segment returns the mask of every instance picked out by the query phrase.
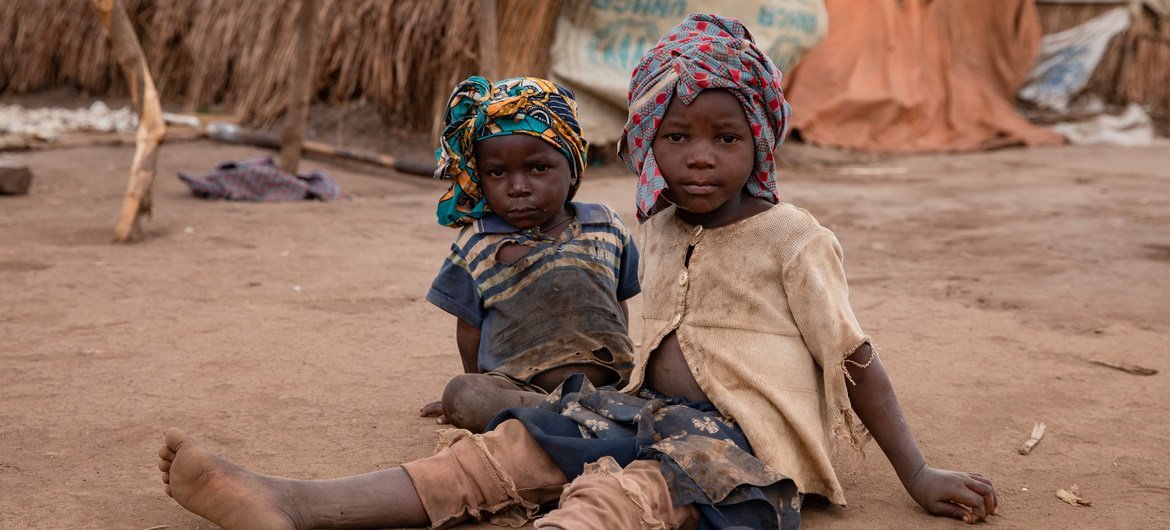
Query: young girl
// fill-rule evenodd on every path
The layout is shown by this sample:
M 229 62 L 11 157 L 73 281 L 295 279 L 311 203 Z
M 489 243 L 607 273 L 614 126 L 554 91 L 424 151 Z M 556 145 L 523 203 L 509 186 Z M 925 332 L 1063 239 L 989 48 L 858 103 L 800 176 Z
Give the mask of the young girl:
M 594 389 L 581 377 L 571 377 L 537 409 L 510 409 L 494 420 L 494 429 L 482 435 L 446 430 L 437 455 L 388 470 L 332 481 L 294 481 L 258 475 L 217 459 L 180 431 L 168 431 L 159 462 L 171 495 L 185 507 L 226 527 L 279 527 L 445 525 L 473 517 L 514 524 L 532 517 L 540 504 L 560 498 L 558 508 L 535 522 L 538 528 L 664 528 L 699 522 L 699 527 L 795 528 L 803 493 L 816 493 L 844 503 L 843 493 L 827 459 L 835 432 L 852 433 L 851 411 L 857 414 L 892 462 L 908 493 L 929 512 L 977 523 L 996 511 L 997 498 L 989 481 L 979 475 L 929 468 L 906 424 L 887 377 L 849 307 L 839 244 L 803 210 L 777 202 L 772 154 L 788 123 L 788 109 L 779 88 L 780 74 L 738 22 L 709 15 L 691 15 L 644 57 L 631 82 L 631 112 L 620 154 L 639 176 L 640 239 L 644 244 L 645 334 L 626 393 Z
M 583 176 L 586 142 L 581 136 L 573 93 L 547 80 L 527 77 L 495 82 L 474 75 L 456 87 L 449 102 L 435 176 L 453 181 L 450 189 L 439 201 L 436 214 L 440 224 L 461 229 L 426 299 L 457 318 L 456 339 L 465 372 L 448 382 L 442 400 L 426 406 L 419 412 L 479 433 L 504 408 L 536 405 L 571 373 L 582 373 L 597 385 L 615 385 L 626 380 L 632 366 L 633 346 L 628 334 L 626 300 L 640 291 L 637 273 L 638 254 L 629 233 L 613 210 L 603 205 L 571 202 Z

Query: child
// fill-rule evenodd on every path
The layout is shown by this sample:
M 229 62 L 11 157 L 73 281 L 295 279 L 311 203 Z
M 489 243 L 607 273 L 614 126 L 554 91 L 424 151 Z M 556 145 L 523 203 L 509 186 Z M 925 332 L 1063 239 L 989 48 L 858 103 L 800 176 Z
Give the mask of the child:
M 640 291 L 636 275 L 638 255 L 627 230 L 612 210 L 602 205 L 569 202 L 579 187 L 587 144 L 581 136 L 572 92 L 540 78 L 514 78 L 492 84 L 478 75 L 461 83 L 452 94 L 446 115 L 436 175 L 453 183 L 437 206 L 439 224 L 462 228 L 426 299 L 457 318 L 456 338 L 465 373 L 448 383 L 442 401 L 426 405 L 419 414 L 439 416 L 439 422 L 480 432 L 497 413 L 509 407 L 535 406 L 571 373 L 582 373 L 597 386 L 623 383 L 632 366 L 633 347 L 627 333 L 628 311 L 625 301 Z
M 185 507 L 226 527 L 271 524 L 279 527 L 445 525 L 474 516 L 512 524 L 533 516 L 539 504 L 560 498 L 558 508 L 535 523 L 538 528 L 663 528 L 698 522 L 701 527 L 796 528 L 803 493 L 817 493 L 843 504 L 842 490 L 827 460 L 835 430 L 851 432 L 850 410 L 863 421 L 892 463 L 909 494 L 929 512 L 977 523 L 996 511 L 997 497 L 987 478 L 928 467 L 904 419 L 880 360 L 874 355 L 849 306 L 839 244 L 803 210 L 777 202 L 772 150 L 782 138 L 790 116 L 779 88 L 780 74 L 738 22 L 710 15 L 691 15 L 644 57 L 631 82 L 631 112 L 620 154 L 639 176 L 639 239 L 644 242 L 645 334 L 626 393 L 594 389 L 580 376 L 571 377 L 537 409 L 510 409 L 496 418 L 487 434 L 446 431 L 437 455 L 396 468 L 334 481 L 294 481 L 258 475 L 214 458 L 179 430 L 169 431 L 159 459 L 170 493 Z

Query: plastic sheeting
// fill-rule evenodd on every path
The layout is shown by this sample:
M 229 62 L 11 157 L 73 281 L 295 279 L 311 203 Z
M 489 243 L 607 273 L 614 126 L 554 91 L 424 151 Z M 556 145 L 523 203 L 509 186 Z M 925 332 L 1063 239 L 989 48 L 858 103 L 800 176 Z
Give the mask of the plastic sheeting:
M 803 59 L 787 79 L 787 96 L 793 107 L 794 126 L 809 142 L 872 152 L 966 151 L 1021 144 L 1033 146 L 1064 143 L 1061 136 L 1031 124 L 1013 109 L 1014 94 L 1033 64 L 1042 34 L 1035 6 L 1030 0 L 1000 0 L 992 3 L 955 0 L 874 0 L 868 1 L 826 0 L 830 23 L 827 37 Z
M 1107 12 L 1073 28 L 1044 36 L 1041 42 L 1040 56 L 1029 74 L 1025 85 L 1019 92 L 1020 99 L 1032 102 L 1041 107 L 1063 113 L 1067 111 L 1070 100 L 1085 87 L 1113 38 L 1130 27 L 1132 20 L 1129 8 L 1121 7 Z
M 594 145 L 613 144 L 619 138 L 627 117 L 627 96 L 631 73 L 644 52 L 654 46 L 659 38 L 691 12 L 713 13 L 739 19 L 749 30 L 759 45 L 784 72 L 825 36 L 827 20 L 823 0 L 740 0 L 733 2 L 713 0 L 594 0 L 565 3 L 559 16 L 555 42 L 552 51 L 552 79 L 574 91 L 578 98 L 581 125 L 585 137 Z
M 1144 6 L 1148 8 L 1155 14 L 1160 17 L 1170 17 L 1170 0 L 1036 0 L 1037 3 L 1050 4 L 1126 4 L 1131 6 L 1131 11 L 1136 13 L 1136 9 Z
M 1107 144 L 1133 146 L 1148 145 L 1154 141 L 1154 130 L 1151 118 L 1138 104 L 1131 104 L 1120 114 L 1115 116 L 1102 114 L 1081 122 L 1069 122 L 1058 124 L 1052 127 L 1054 131 L 1064 136 L 1073 144 Z
M 0 105 L 0 133 L 10 133 L 28 136 L 47 141 L 52 141 L 71 131 L 115 132 L 129 133 L 134 131 L 138 122 L 137 117 L 129 107 L 112 110 L 102 101 L 95 101 L 90 107 L 74 109 L 56 108 L 25 108 L 19 105 Z

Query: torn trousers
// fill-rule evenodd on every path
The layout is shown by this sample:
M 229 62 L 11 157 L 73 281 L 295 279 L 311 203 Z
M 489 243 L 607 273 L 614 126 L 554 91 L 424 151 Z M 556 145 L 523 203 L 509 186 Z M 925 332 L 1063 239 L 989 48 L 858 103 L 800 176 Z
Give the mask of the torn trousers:
M 473 434 L 465 430 L 453 429 L 440 432 L 439 447 L 435 455 L 402 465 L 414 484 L 433 528 L 448 527 L 470 519 L 485 520 L 498 525 L 518 527 L 532 520 L 544 504 L 558 501 L 558 507 L 534 523 L 537 528 L 554 527 L 573 529 L 675 528 L 699 516 L 693 506 L 675 506 L 658 462 L 653 460 L 638 460 L 623 468 L 612 458 L 604 457 L 586 467 L 583 473 L 571 482 L 520 421 L 511 418 L 484 434 Z

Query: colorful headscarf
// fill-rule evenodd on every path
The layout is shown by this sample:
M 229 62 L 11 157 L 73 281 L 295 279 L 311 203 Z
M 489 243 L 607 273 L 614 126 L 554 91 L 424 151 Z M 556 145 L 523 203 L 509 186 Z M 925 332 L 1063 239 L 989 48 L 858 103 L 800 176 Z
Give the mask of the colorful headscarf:
M 689 105 L 704 89 L 727 89 L 740 100 L 754 136 L 755 156 L 754 176 L 745 185 L 750 194 L 774 203 L 778 202 L 775 162 L 771 153 L 782 141 L 790 120 L 790 108 L 783 95 L 780 84 L 782 74 L 766 54 L 756 46 L 750 33 L 739 21 L 710 14 L 692 14 L 661 38 L 657 45 L 645 54 L 632 75 L 629 93 L 629 116 L 619 146 L 619 154 L 629 168 L 640 176 L 636 198 L 638 221 L 643 221 L 670 203 L 663 194 L 666 184 L 654 156 L 651 145 L 670 101 L 676 96 Z
M 436 212 L 439 224 L 454 227 L 465 225 L 491 211 L 481 189 L 474 153 L 475 142 L 489 137 L 514 134 L 525 134 L 541 138 L 556 148 L 568 159 L 573 180 L 569 193 L 570 200 L 577 190 L 585 165 L 586 142 L 582 137 L 577 115 L 575 96 L 571 91 L 544 79 L 528 77 L 508 79 L 493 83 L 480 76 L 472 76 L 458 85 L 450 97 L 445 118 L 445 126 L 436 155 L 438 166 L 433 177 L 453 180 L 451 187 L 440 199 Z

